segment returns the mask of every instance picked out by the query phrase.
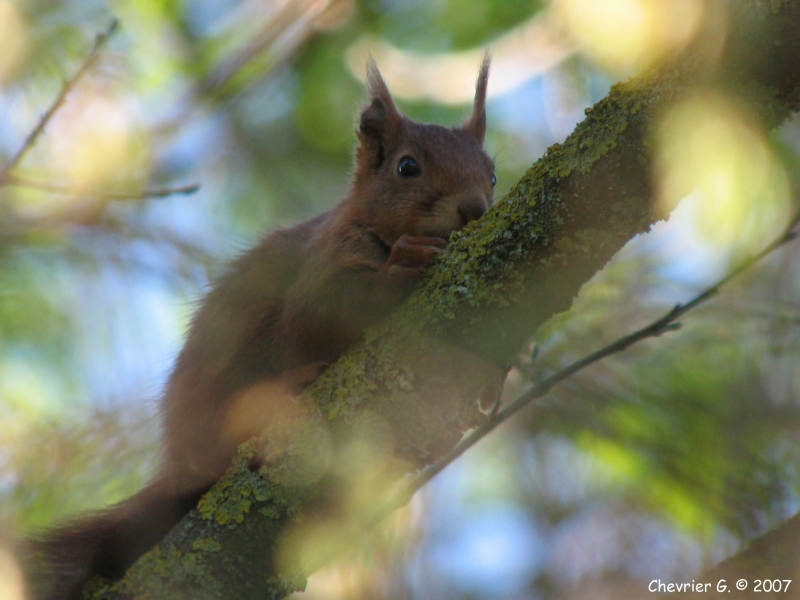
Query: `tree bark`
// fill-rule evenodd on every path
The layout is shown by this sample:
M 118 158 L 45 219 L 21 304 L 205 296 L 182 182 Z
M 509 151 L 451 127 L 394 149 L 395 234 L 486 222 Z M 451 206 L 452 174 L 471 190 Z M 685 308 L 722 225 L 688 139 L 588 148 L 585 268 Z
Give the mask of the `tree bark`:
M 453 447 L 467 430 L 484 420 L 476 400 L 496 386 L 500 371 L 531 334 L 554 314 L 568 309 L 577 292 L 631 237 L 648 230 L 659 217 L 654 209 L 652 127 L 668 105 L 699 88 L 716 87 L 746 106 L 765 128 L 773 128 L 800 108 L 800 3 L 795 0 L 722 0 L 708 4 L 727 16 L 728 32 L 724 44 L 716 48 L 702 32 L 692 47 L 626 83 L 614 86 L 608 96 L 587 111 L 587 117 L 563 143 L 554 145 L 489 213 L 453 236 L 447 249 L 428 271 L 417 292 L 384 325 L 368 333 L 367 340 L 339 360 L 307 391 L 301 416 L 274 426 L 258 440 L 243 445 L 229 472 L 158 546 L 136 562 L 123 580 L 112 585 L 92 581 L 93 598 L 204 598 L 277 599 L 304 588 L 305 577 L 331 557 L 358 543 L 364 527 L 377 518 L 376 499 L 409 472 L 431 464 Z
M 697 600 L 709 598 L 736 598 L 736 600 L 761 600 L 780 597 L 784 600 L 795 600 L 800 597 L 800 527 L 800 514 L 797 514 L 781 525 L 751 541 L 744 549 L 715 567 L 706 571 L 695 578 L 695 582 L 704 586 L 690 589 L 688 594 L 674 592 L 660 598 L 672 598 L 678 595 L 688 600 Z M 662 592 L 667 588 L 659 589 L 657 583 L 649 582 L 656 592 Z M 736 585 L 743 582 L 742 587 Z M 666 584 L 671 582 L 660 582 Z

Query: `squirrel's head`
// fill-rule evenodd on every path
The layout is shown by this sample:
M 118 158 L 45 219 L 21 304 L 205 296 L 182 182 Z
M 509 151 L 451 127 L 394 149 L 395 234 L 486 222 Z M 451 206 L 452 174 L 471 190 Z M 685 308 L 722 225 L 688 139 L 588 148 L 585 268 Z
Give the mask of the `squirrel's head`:
M 389 246 L 403 234 L 447 238 L 451 233 L 483 215 L 493 203 L 493 188 L 496 181 L 493 162 L 483 149 L 486 126 L 485 100 L 489 69 L 488 54 L 481 67 L 471 117 L 460 126 L 453 128 L 414 122 L 402 115 L 395 105 L 373 59 L 368 60 L 369 104 L 361 111 L 357 132 L 359 141 L 351 199 L 363 225 L 373 230 Z

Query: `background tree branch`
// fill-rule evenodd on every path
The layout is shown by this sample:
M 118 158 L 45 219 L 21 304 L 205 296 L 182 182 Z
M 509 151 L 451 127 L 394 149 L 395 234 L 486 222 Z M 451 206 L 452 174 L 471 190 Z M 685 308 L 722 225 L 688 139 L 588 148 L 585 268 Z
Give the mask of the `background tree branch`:
M 341 547 L 356 545 L 360 533 L 352 516 L 362 514 L 377 491 L 387 489 L 405 473 L 432 463 L 452 448 L 466 430 L 483 422 L 475 401 L 531 333 L 553 315 L 568 308 L 579 288 L 633 236 L 646 230 L 660 217 L 654 209 L 652 128 L 668 105 L 700 88 L 719 87 L 734 95 L 766 129 L 775 126 L 800 107 L 800 5 L 796 2 L 740 1 L 720 4 L 729 11 L 729 33 L 724 47 L 709 51 L 702 36 L 685 53 L 612 90 L 607 98 L 595 105 L 564 144 L 554 146 L 488 215 L 459 233 L 428 274 L 420 289 L 387 324 L 369 333 L 366 343 L 352 350 L 311 387 L 304 414 L 291 423 L 280 423 L 256 442 L 243 446 L 232 468 L 191 514 L 131 569 L 125 579 L 109 588 L 95 590 L 102 599 L 147 596 L 157 598 L 279 598 L 304 585 L 304 577 L 324 558 Z M 339 493 L 358 471 L 368 475 L 357 478 L 365 493 L 345 501 Z M 379 462 L 351 462 L 353 439 L 368 447 Z
M 34 145 L 55 113 L 59 110 L 74 87 L 86 73 L 90 70 L 97 60 L 103 48 L 118 28 L 118 21 L 114 19 L 105 32 L 97 35 L 93 46 L 83 63 L 73 76 L 65 81 L 59 94 L 17 151 L 6 163 L 0 171 L 0 185 L 7 183 L 9 175 L 20 163 L 26 154 Z
M 749 542 L 743 550 L 697 577 L 696 581 L 711 585 L 703 591 L 680 593 L 681 597 L 696 600 L 701 598 L 730 597 L 733 593 L 737 599 L 748 600 L 759 598 L 775 598 L 794 599 L 800 597 L 800 593 L 797 589 L 798 577 L 800 573 L 800 562 L 798 551 L 800 547 L 800 515 L 796 515 L 777 527 Z M 745 581 L 744 587 L 737 587 L 737 582 Z M 772 585 L 775 580 L 780 580 L 780 587 Z M 676 593 L 660 597 L 676 597 Z M 765 580 L 769 581 L 768 588 L 763 584 Z M 757 579 L 763 583 L 759 587 L 756 583 Z M 655 588 L 656 592 L 663 591 Z

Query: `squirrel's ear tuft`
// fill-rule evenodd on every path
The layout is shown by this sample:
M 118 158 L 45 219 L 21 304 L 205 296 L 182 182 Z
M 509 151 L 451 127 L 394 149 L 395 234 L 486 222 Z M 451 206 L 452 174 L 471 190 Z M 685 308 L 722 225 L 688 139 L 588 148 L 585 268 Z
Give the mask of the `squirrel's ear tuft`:
M 361 142 L 361 147 L 358 154 L 359 162 L 366 163 L 361 166 L 370 167 L 376 169 L 381 166 L 389 149 L 396 141 L 402 129 L 403 119 L 394 102 L 371 54 L 367 63 L 367 78 L 370 97 L 369 104 L 360 114 L 358 136 Z
M 486 130 L 486 111 L 485 107 L 487 88 L 491 58 L 488 50 L 485 54 L 480 70 L 476 86 L 476 91 L 472 113 L 470 119 L 462 126 L 462 130 L 474 136 L 480 144 L 483 144 Z
M 367 83 L 369 87 L 370 99 L 373 100 L 378 98 L 384 101 L 395 113 L 399 115 L 386 85 L 377 66 L 374 56 L 370 54 L 367 61 Z

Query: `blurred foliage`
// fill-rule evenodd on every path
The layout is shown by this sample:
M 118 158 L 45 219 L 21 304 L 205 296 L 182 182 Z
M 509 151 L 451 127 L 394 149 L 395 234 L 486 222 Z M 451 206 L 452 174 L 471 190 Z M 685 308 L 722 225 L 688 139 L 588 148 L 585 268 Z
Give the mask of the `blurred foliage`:
M 360 3 L 362 10 L 361 15 L 368 30 L 388 40 L 399 47 L 408 48 L 420 52 L 440 52 L 474 47 L 484 44 L 494 36 L 518 24 L 543 7 L 543 2 L 536 0 L 510 0 L 499 2 L 489 2 L 478 0 L 438 0 L 431 2 L 419 0 L 367 0 Z
M 19 532 L 49 524 L 63 516 L 119 500 L 137 488 L 153 470 L 158 432 L 155 404 L 197 300 L 224 264 L 264 232 L 308 217 L 333 205 L 346 192 L 352 158 L 354 118 L 365 92 L 344 57 L 360 39 L 374 39 L 412 57 L 454 57 L 492 43 L 550 10 L 534 0 L 133 0 L 0 0 L 0 37 L 9 48 L 0 61 L 0 163 L 12 155 L 114 14 L 122 21 L 121 31 L 14 173 L 61 189 L 62 194 L 9 185 L 0 186 L 0 525 Z M 645 342 L 596 366 L 553 391 L 556 409 L 543 421 L 521 415 L 464 457 L 375 535 L 372 548 L 313 577 L 306 598 L 442 598 L 565 597 L 598 582 L 688 576 L 795 510 L 798 500 L 797 394 L 800 387 L 800 264 L 795 247 L 787 247 L 724 290 L 721 296 L 685 319 L 683 331 Z M 666 310 L 718 276 L 740 256 L 762 246 L 792 211 L 800 177 L 800 121 L 793 121 L 767 139 L 720 97 L 701 97 L 663 124 L 661 186 L 698 190 L 649 235 L 634 239 L 581 293 L 572 310 L 553 319 L 532 340 L 539 353 L 520 358 L 533 377 L 547 374 Z M 570 53 L 556 66 L 490 99 L 487 148 L 497 161 L 499 198 L 549 144 L 561 140 L 617 74 L 685 43 L 692 31 L 666 29 L 645 45 L 635 23 L 677 28 L 665 3 L 618 0 L 592 22 L 580 2 L 562 1 L 555 8 L 581 54 Z M 460 121 L 468 106 L 399 98 L 398 103 L 412 118 L 450 124 Z M 203 185 L 196 195 L 117 200 L 107 196 L 193 183 Z M 509 399 L 529 384 L 517 368 L 506 386 Z M 525 59 L 499 54 L 497 64 Z

